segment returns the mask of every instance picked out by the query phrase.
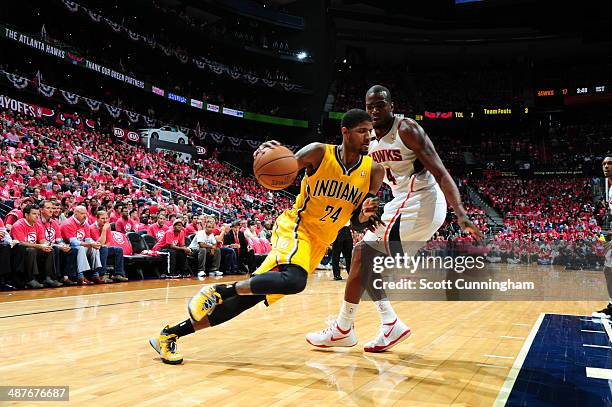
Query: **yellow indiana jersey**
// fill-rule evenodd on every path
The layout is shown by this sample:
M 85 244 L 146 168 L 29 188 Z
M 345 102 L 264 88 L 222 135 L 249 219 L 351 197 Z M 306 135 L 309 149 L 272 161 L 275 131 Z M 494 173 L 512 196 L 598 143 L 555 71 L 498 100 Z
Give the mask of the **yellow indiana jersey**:
M 338 146 L 326 144 L 326 151 L 321 163 L 314 173 L 303 178 L 300 192 L 293 207 L 279 216 L 273 228 L 271 241 L 272 251 L 254 274 L 259 274 L 269 271 L 282 264 L 295 264 L 301 266 L 308 272 L 312 272 L 320 262 L 330 244 L 335 240 L 340 229 L 347 224 L 354 210 L 362 203 L 370 189 L 370 176 L 373 162 L 371 157 L 363 156 L 350 168 L 346 168 L 340 158 Z
M 300 192 L 292 209 L 284 213 L 295 222 L 297 230 L 301 229 L 322 244 L 327 245 L 333 243 L 339 231 L 349 220 L 354 210 L 362 203 L 370 189 L 370 176 L 372 165 L 372 159 L 368 156 L 360 156 L 360 160 L 350 168 L 345 168 L 336 145 L 326 145 L 325 155 L 319 167 L 312 175 L 303 177 Z

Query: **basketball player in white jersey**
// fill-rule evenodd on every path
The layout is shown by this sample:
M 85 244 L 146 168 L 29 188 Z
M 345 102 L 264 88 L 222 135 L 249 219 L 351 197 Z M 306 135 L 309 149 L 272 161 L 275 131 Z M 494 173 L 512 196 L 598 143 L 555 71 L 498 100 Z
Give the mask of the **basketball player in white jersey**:
M 359 273 L 372 272 L 372 255 L 365 254 L 373 250 L 364 250 L 366 243 L 379 242 L 388 254 L 396 253 L 395 247 L 402 242 L 410 246 L 408 255 L 412 256 L 435 233 L 445 220 L 448 202 L 453 209 L 460 227 L 478 240 L 482 239 L 482 233 L 468 218 L 455 183 L 440 159 L 430 139 L 418 123 L 411 119 L 394 117 L 390 90 L 377 84 L 367 91 L 365 99 L 367 112 L 372 116 L 374 131 L 368 154 L 386 169 L 385 182 L 391 187 L 394 199 L 385 205 L 382 220 L 385 224 L 367 231 L 362 242 L 355 247 L 349 276 L 345 290 L 345 297 L 338 316 L 327 329 L 305 335 L 307 342 L 316 347 L 350 347 L 356 345 L 357 338 L 353 324 L 361 296 L 364 290 L 364 278 Z M 363 345 L 366 352 L 382 352 L 407 339 L 411 329 L 398 318 L 384 292 L 373 293 L 368 286 L 368 292 L 374 301 L 381 318 L 381 326 L 376 338 Z
M 604 265 L 604 271 L 609 297 L 609 302 L 606 307 L 599 311 L 594 312 L 592 315 L 594 317 L 610 319 L 612 318 L 612 241 L 608 241 L 606 244 L 605 260 Z M 607 192 L 608 206 L 609 213 L 612 214 L 612 155 L 609 155 L 604 158 L 602 165 L 604 176 L 608 181 L 610 188 Z

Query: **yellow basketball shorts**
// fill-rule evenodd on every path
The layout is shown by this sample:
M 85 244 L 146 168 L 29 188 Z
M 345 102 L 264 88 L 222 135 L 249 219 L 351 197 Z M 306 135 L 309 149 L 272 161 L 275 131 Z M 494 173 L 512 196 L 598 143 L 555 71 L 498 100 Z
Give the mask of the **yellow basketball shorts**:
M 310 274 L 314 271 L 325 254 L 329 245 L 321 242 L 316 238 L 311 237 L 306 231 L 306 225 L 298 224 L 297 228 L 295 222 L 283 215 L 278 218 L 272 233 L 271 242 L 272 249 L 266 258 L 253 274 L 256 275 L 268 272 L 275 272 L 279 270 L 278 266 L 286 264 L 293 264 L 301 267 Z M 284 296 L 280 294 L 267 295 L 267 303 L 271 304 Z

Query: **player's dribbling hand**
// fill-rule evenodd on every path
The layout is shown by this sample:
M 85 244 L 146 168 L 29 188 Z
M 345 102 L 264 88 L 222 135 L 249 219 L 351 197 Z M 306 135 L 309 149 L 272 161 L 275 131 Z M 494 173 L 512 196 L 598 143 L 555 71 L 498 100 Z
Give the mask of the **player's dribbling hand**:
M 458 218 L 457 222 L 463 231 L 468 232 L 477 242 L 481 242 L 483 240 L 484 236 L 481 230 L 473 224 L 471 220 L 465 216 Z
M 255 158 L 260 154 L 264 152 L 265 150 L 273 148 L 281 145 L 281 143 L 275 140 L 271 140 L 261 144 L 253 154 L 253 158 Z
M 372 197 L 365 199 L 362 205 L 361 215 L 366 221 L 369 220 L 373 223 L 367 229 L 374 232 L 377 227 L 385 224 L 378 215 L 379 201 L 379 197 Z

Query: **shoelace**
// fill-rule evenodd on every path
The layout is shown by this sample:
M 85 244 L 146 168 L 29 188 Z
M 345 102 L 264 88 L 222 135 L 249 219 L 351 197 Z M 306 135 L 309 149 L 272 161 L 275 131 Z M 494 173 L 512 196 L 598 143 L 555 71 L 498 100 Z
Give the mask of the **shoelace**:
M 337 323 L 336 322 L 336 317 L 333 315 L 329 315 L 327 318 L 326 324 L 329 325 L 321 332 L 324 334 L 329 332 L 333 332 L 333 331 L 336 327 Z
M 378 333 L 375 340 L 377 341 L 383 339 L 381 340 L 385 340 L 385 336 L 384 336 L 386 332 L 385 331 L 385 326 L 383 325 L 381 325 L 379 329 Z

